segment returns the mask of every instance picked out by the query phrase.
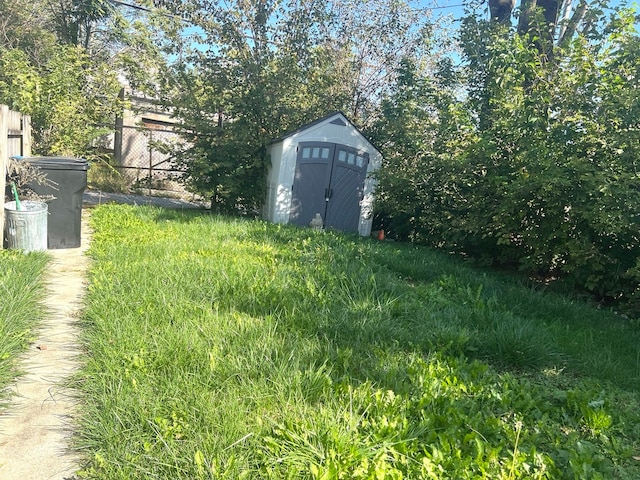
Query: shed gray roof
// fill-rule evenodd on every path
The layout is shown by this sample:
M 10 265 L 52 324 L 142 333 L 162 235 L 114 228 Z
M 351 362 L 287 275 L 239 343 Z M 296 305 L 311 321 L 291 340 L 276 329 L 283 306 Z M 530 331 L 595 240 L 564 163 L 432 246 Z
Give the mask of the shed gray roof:
M 331 113 L 304 125 L 295 130 L 296 131 L 289 132 L 271 141 L 270 144 L 277 143 L 297 134 L 312 127 L 316 125 L 324 122 L 330 118 L 339 115 L 365 139 L 377 152 L 381 154 L 378 148 L 374 145 L 371 142 L 347 117 L 343 112 L 339 111 L 335 111 Z M 338 123 L 334 121 L 329 123 L 334 123 L 346 126 L 346 124 L 342 123 Z

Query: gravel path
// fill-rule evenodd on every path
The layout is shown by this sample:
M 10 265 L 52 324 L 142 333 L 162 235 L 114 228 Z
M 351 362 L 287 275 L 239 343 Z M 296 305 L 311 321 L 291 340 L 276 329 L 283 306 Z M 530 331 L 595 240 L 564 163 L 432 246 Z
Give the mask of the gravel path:
M 98 205 L 106 203 L 119 203 L 135 205 L 150 205 L 176 209 L 198 209 L 207 207 L 205 203 L 174 198 L 159 197 L 117 193 L 103 192 L 96 190 L 85 190 L 83 197 L 83 203 L 86 205 Z

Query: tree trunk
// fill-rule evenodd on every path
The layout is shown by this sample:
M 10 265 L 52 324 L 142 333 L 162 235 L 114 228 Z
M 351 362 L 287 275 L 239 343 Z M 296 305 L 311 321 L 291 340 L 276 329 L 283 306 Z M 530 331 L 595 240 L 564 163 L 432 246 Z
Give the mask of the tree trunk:
M 540 27 L 539 31 L 535 32 L 540 40 L 536 40 L 535 44 L 541 54 L 551 57 L 553 51 L 555 32 L 558 21 L 559 4 L 558 0 L 522 0 L 521 11 L 518 27 L 518 34 L 523 35 L 529 33 L 535 28 Z M 543 25 L 534 23 L 536 16 L 535 14 L 537 9 L 541 10 L 543 17 Z
M 507 24 L 510 22 L 513 9 L 515 6 L 515 0 L 488 0 L 491 19 L 499 22 L 500 23 Z

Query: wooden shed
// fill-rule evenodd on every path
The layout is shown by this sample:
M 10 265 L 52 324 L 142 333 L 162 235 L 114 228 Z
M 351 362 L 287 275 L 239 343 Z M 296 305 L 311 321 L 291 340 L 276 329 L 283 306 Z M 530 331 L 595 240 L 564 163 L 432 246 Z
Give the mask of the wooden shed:
M 267 180 L 267 196 L 263 214 L 265 219 L 276 223 L 308 226 L 316 214 L 320 214 L 326 228 L 357 233 L 363 236 L 371 235 L 372 211 L 375 183 L 370 174 L 381 166 L 382 155 L 341 112 L 336 112 L 303 126 L 299 129 L 272 142 L 269 148 L 271 163 Z

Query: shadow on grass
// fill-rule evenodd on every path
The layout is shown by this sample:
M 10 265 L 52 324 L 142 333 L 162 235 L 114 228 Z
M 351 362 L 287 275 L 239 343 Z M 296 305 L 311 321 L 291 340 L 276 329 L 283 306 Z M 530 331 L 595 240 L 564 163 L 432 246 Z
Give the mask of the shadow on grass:
M 252 225 L 248 236 L 257 243 L 264 242 L 286 248 L 298 245 L 299 260 L 316 269 L 327 261 L 331 271 L 326 274 L 326 282 L 333 298 L 321 300 L 313 321 L 291 320 L 290 326 L 305 335 L 318 336 L 326 347 L 324 354 L 338 360 L 342 352 L 350 350 L 357 356 L 370 359 L 371 369 L 365 376 L 378 381 L 389 381 L 388 372 L 372 367 L 378 361 L 376 352 L 395 351 L 424 354 L 435 351 L 487 361 L 497 369 L 521 372 L 562 371 L 567 375 L 609 382 L 625 389 L 640 390 L 640 331 L 631 323 L 606 310 L 600 310 L 579 300 L 558 294 L 541 292 L 506 275 L 471 268 L 459 259 L 424 248 L 331 233 L 318 235 L 308 230 L 259 223 Z M 267 302 L 264 310 L 246 312 L 254 315 L 271 312 L 278 307 Z M 291 291 L 280 291 L 269 296 L 274 300 L 289 295 Z M 340 283 L 331 290 L 330 285 L 336 277 L 352 280 Z
M 487 361 L 500 370 L 539 372 L 550 369 L 614 384 L 624 389 L 640 390 L 640 331 L 631 323 L 611 313 L 566 296 L 536 290 L 533 286 L 501 273 L 470 267 L 459 258 L 409 244 L 385 242 L 332 232 L 321 232 L 241 218 L 231 218 L 200 211 L 178 211 L 145 206 L 154 222 L 190 223 L 211 221 L 242 226 L 239 236 L 257 246 L 272 245 L 298 263 L 301 269 L 320 273 L 321 288 L 330 293 L 329 298 L 318 298 L 318 292 L 291 289 L 291 283 L 260 287 L 265 290 L 250 302 L 239 302 L 240 309 L 249 315 L 260 316 L 282 311 L 283 298 L 293 295 L 309 309 L 285 320 L 293 331 L 317 337 L 324 346 L 322 357 L 332 359 L 340 369 L 341 355 L 349 351 L 368 362 L 367 370 L 354 375 L 378 381 L 391 381 L 388 372 L 375 367 L 380 352 L 395 351 L 424 355 L 435 351 Z

